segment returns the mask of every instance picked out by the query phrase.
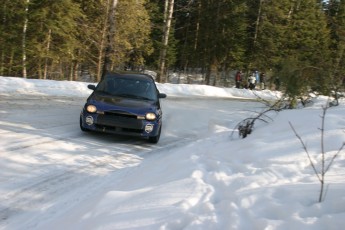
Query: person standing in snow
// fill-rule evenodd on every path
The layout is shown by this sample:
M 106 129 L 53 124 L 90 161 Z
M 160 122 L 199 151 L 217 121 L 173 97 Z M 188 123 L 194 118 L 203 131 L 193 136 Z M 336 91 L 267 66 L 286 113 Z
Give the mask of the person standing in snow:
M 239 72 L 238 70 L 235 76 L 235 84 L 236 88 L 240 88 L 242 80 L 242 71 L 240 70 Z
M 251 89 L 251 90 L 255 89 L 256 80 L 255 73 L 253 73 L 253 74 L 249 76 L 248 81 L 249 85 L 249 89 Z
M 260 79 L 259 72 L 256 70 L 254 73 L 256 80 L 256 84 L 260 84 Z

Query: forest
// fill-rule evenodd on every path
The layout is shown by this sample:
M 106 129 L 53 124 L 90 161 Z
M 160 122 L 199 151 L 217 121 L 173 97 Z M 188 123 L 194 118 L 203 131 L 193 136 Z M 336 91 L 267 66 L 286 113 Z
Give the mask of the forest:
M 311 90 L 326 94 L 343 89 L 345 72 L 345 0 L 179 0 L 2 0 L 0 12 L 0 75 L 42 79 L 65 80 L 80 80 L 83 75 L 91 76 L 92 81 L 98 82 L 106 71 L 131 70 L 135 71 L 152 70 L 158 74 L 156 80 L 161 83 L 168 82 L 168 73 L 174 72 L 192 75 L 198 74 L 202 76 L 203 84 L 228 87 L 233 77 L 233 71 L 242 70 L 247 75 L 255 70 L 266 73 L 269 84 L 278 76 L 287 95 L 298 96 Z

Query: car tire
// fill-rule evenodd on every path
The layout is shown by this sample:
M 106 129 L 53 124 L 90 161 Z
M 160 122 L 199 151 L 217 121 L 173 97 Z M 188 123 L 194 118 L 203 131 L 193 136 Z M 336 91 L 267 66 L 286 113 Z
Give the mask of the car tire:
M 84 132 L 90 131 L 87 129 L 85 129 L 82 125 L 82 119 L 80 115 L 80 129 Z
M 163 127 L 160 126 L 159 130 L 157 135 L 152 137 L 149 137 L 149 142 L 154 144 L 158 143 L 158 142 L 160 138 L 161 132 L 161 128 Z

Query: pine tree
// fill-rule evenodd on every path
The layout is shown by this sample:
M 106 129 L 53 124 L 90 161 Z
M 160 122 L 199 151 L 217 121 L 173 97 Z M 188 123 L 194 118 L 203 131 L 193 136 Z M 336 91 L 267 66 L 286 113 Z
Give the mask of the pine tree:
M 329 85 L 330 90 L 337 92 L 345 87 L 345 52 L 345 1 L 343 0 L 338 1 L 334 0 L 331 0 L 326 3 L 325 8 L 328 20 L 330 31 L 331 29 L 331 47 L 330 45 L 331 53 L 331 64 L 329 72 L 329 77 L 331 81 Z
M 115 35 L 115 49 L 116 51 L 114 59 L 114 63 L 116 67 L 122 69 L 127 66 L 134 70 L 140 70 L 146 64 L 144 58 L 151 54 L 153 50 L 152 47 L 152 42 L 150 38 L 151 27 L 151 23 L 149 14 L 145 7 L 147 0 L 130 0 L 126 1 L 119 1 L 117 10 L 118 14 L 116 18 L 117 31 Z
M 84 56 L 82 66 L 81 68 L 82 72 L 86 72 L 93 76 L 95 81 L 100 81 L 102 73 L 103 63 L 104 63 L 105 51 L 108 27 L 109 0 L 96 0 L 88 1 L 78 0 L 82 11 L 85 16 L 80 24 L 80 38 L 83 42 L 83 48 L 82 53 Z
M 22 76 L 21 67 L 20 69 L 21 63 L 20 59 L 22 52 L 19 45 L 22 41 L 21 32 L 23 28 L 23 18 L 24 6 L 23 1 L 17 0 L 3 0 L 0 10 L 0 56 L 0 75 L 2 76 L 6 75 L 11 76 Z
M 248 32 L 248 42 L 247 53 L 249 66 L 248 64 L 249 69 L 255 68 L 261 71 L 266 71 L 267 69 L 274 68 L 280 61 L 286 51 L 286 40 L 285 38 L 287 33 L 288 19 L 289 21 L 291 7 L 290 0 L 273 1 L 269 0 L 263 1 L 248 1 L 249 7 L 248 19 L 249 23 Z
M 255 52 L 252 56 L 253 63 L 264 68 L 272 68 L 281 79 L 287 95 L 293 100 L 297 97 L 301 96 L 307 92 L 311 87 L 315 88 L 318 84 L 323 88 L 327 81 L 325 74 L 325 70 L 329 64 L 329 31 L 327 27 L 327 21 L 321 5 L 318 1 L 313 0 L 295 1 L 284 0 L 280 1 L 263 1 L 260 19 L 258 28 L 257 39 L 253 45 Z
M 35 45 L 36 51 L 39 56 L 40 63 L 39 70 L 43 67 L 44 71 L 42 77 L 45 78 L 53 72 L 58 72 L 57 77 L 65 79 L 66 78 L 72 80 L 72 76 L 76 70 L 76 63 L 80 61 L 79 51 L 81 48 L 81 44 L 78 38 L 79 34 L 78 25 L 79 21 L 83 16 L 79 4 L 71 0 L 64 0 L 51 2 L 47 0 L 45 1 L 32 0 L 35 1 L 36 11 L 32 16 L 38 26 L 37 31 L 35 31 Z M 50 69 L 50 73 L 48 73 L 48 68 Z
M 298 79 L 299 83 L 296 88 L 306 89 L 301 91 L 301 93 L 305 93 L 309 86 L 314 90 L 326 93 L 329 79 L 325 71 L 328 68 L 330 55 L 329 50 L 330 41 L 329 38 L 329 31 L 327 27 L 327 21 L 321 5 L 314 0 L 306 0 L 302 1 L 297 1 L 294 5 L 290 23 L 289 23 L 287 40 L 288 48 L 288 56 L 292 57 L 298 61 Z
M 182 9 L 187 9 L 184 14 L 178 15 L 176 24 L 179 29 L 184 28 L 175 34 L 180 42 L 180 58 L 181 60 L 180 65 L 182 69 L 193 68 L 197 68 L 202 70 L 206 75 L 206 84 L 219 84 L 220 80 L 220 73 L 229 69 L 243 65 L 243 61 L 246 21 L 246 1 L 240 0 L 233 1 L 227 0 L 215 1 L 200 0 L 196 1 L 181 1 L 186 7 L 181 6 Z M 186 20 L 187 24 L 183 24 Z

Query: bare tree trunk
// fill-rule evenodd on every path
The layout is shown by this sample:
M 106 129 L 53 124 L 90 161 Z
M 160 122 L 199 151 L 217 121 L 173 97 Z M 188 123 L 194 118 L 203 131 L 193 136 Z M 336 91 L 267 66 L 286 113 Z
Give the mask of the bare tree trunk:
M 265 0 L 260 0 L 258 12 L 257 19 L 255 25 L 254 43 L 254 47 L 256 46 L 258 34 L 260 22 L 262 7 L 263 1 Z
M 42 58 L 39 58 L 37 66 L 38 74 L 38 79 L 42 79 L 42 74 L 43 76 L 42 71 Z
M 103 71 L 102 75 L 103 77 L 105 73 L 111 70 L 112 64 L 112 59 L 111 59 L 114 52 L 114 47 L 113 49 L 114 44 L 115 26 L 115 11 L 118 1 L 119 0 L 112 0 L 111 3 L 109 15 L 108 20 L 108 28 L 107 39 L 107 43 L 105 51 L 105 55 L 103 67 Z
M 73 81 L 77 81 L 78 79 L 78 72 L 79 66 L 80 66 L 78 61 L 76 59 L 73 64 L 74 66 L 73 70 L 74 70 L 72 74 L 73 74 Z
M 43 79 L 47 79 L 48 62 L 48 57 L 50 49 L 51 37 L 51 31 L 52 33 L 51 29 L 49 29 L 47 39 L 46 51 L 46 55 L 45 59 L 44 68 Z
M 65 72 L 63 67 L 63 63 L 61 59 L 59 61 L 59 75 L 57 79 L 65 79 Z
M 321 142 L 320 140 L 321 148 L 321 154 L 322 158 L 321 163 L 321 179 L 320 181 L 321 185 L 319 197 L 319 202 L 322 202 L 324 190 L 325 178 L 325 172 L 326 174 L 325 165 L 325 153 L 324 142 L 325 124 L 325 118 L 328 107 L 328 105 L 325 107 L 323 107 L 323 111 L 321 123 L 321 129 L 320 127 L 321 135 Z
M 166 58 L 168 46 L 169 39 L 169 35 L 170 31 L 172 18 L 174 7 L 174 0 L 166 0 L 165 2 L 164 21 L 163 36 L 162 41 L 163 45 L 161 49 L 159 67 L 158 82 L 165 82 L 166 80 L 165 71 L 166 73 Z
M 24 78 L 27 78 L 26 59 L 27 59 L 26 48 L 26 39 L 28 23 L 28 13 L 30 0 L 26 0 L 25 10 L 24 23 L 23 27 L 22 42 L 22 73 Z
M 201 4 L 199 1 L 198 6 L 198 15 L 196 23 L 195 34 L 194 40 L 193 43 L 193 50 L 196 51 L 198 47 L 198 42 L 200 29 L 200 25 L 201 9 Z M 186 58 L 184 68 L 183 66 L 184 74 L 188 73 L 187 72 L 187 71 L 189 60 L 186 54 Z M 189 20 L 190 22 L 190 19 Z M 186 35 L 187 37 L 187 34 Z
M 106 9 L 106 14 L 104 18 L 104 23 L 101 35 L 100 45 L 98 55 L 97 70 L 96 77 L 96 81 L 99 82 L 101 78 L 102 72 L 102 64 L 104 64 L 104 57 L 106 41 L 107 31 L 108 26 L 109 4 L 109 0 L 108 1 Z
M 200 24 L 201 10 L 201 4 L 199 1 L 198 6 L 198 19 L 196 25 L 195 37 L 194 44 L 194 51 L 196 51 L 198 47 L 198 41 L 200 28 Z
M 72 62 L 70 66 L 69 77 L 69 79 L 67 80 L 72 81 L 73 79 L 74 67 L 74 63 Z

